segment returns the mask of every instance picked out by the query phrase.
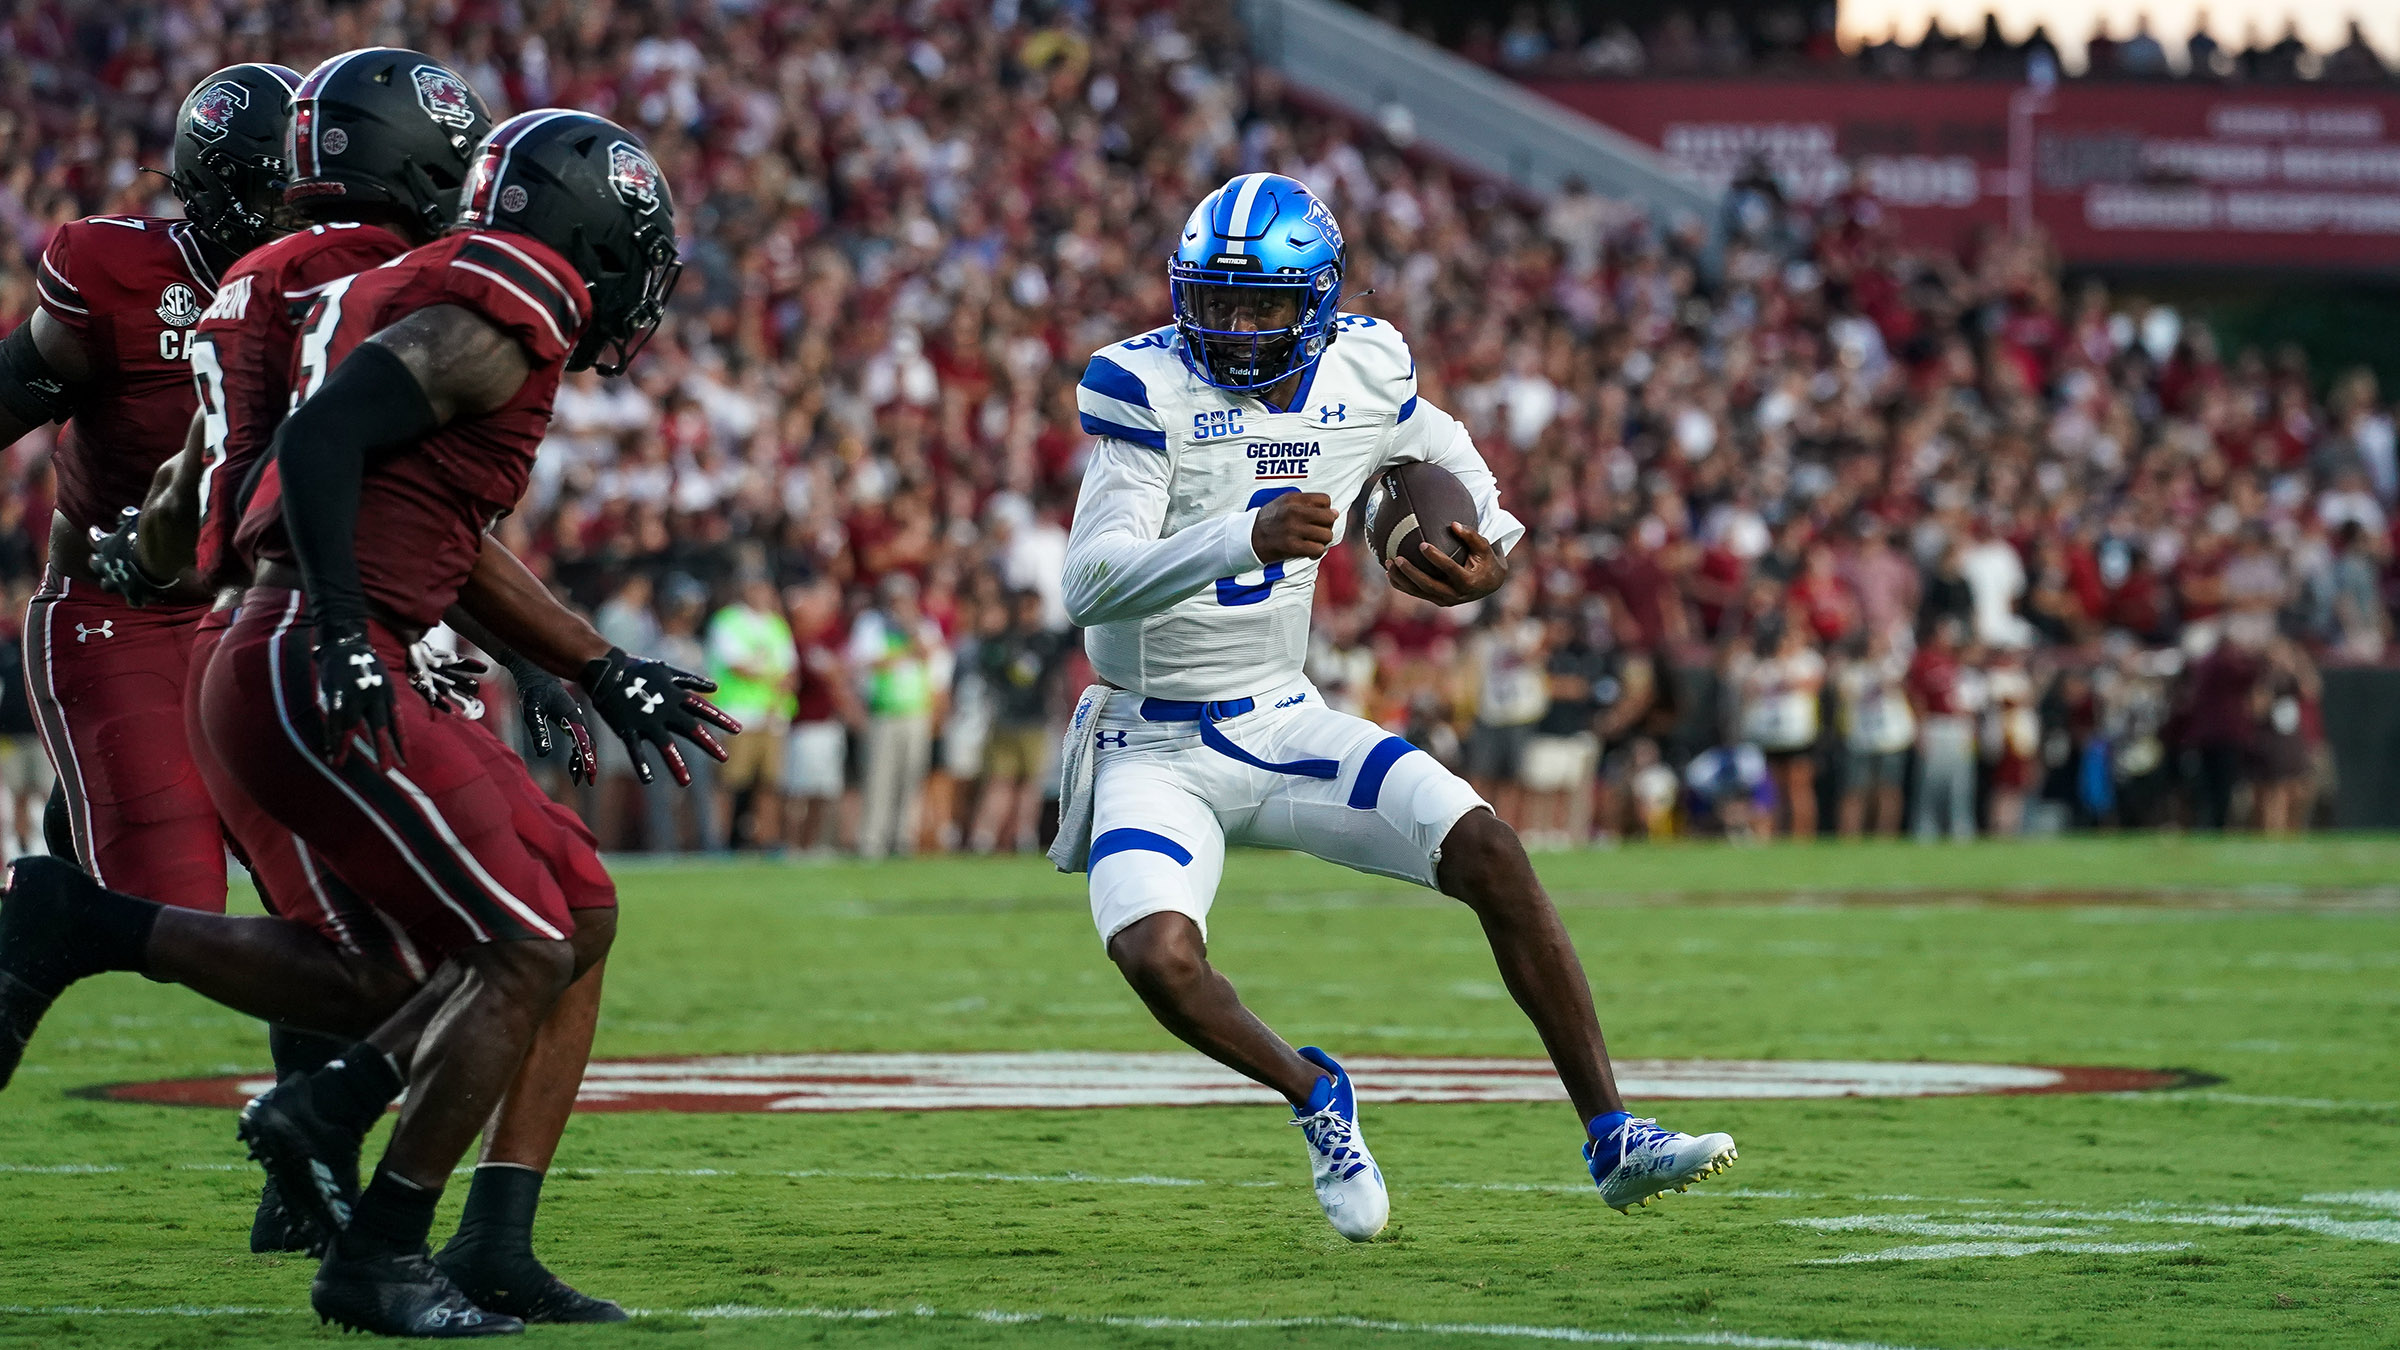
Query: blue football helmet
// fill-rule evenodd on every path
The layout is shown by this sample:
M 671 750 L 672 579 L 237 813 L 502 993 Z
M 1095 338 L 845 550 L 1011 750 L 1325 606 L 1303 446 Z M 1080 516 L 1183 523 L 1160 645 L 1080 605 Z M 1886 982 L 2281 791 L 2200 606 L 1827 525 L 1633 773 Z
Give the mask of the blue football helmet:
M 1278 174 L 1252 173 L 1236 177 L 1204 198 L 1192 213 L 1169 265 L 1172 304 L 1184 361 L 1198 378 L 1219 389 L 1246 392 L 1265 390 L 1317 361 L 1334 337 L 1345 263 L 1343 237 L 1330 209 L 1297 180 Z

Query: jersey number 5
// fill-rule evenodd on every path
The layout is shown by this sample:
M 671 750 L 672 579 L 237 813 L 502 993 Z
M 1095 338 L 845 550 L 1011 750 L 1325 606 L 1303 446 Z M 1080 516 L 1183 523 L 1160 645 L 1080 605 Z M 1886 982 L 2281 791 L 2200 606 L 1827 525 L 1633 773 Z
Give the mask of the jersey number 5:
M 1217 599 L 1221 606 L 1245 606 L 1263 602 L 1270 594 L 1274 585 L 1285 578 L 1286 563 L 1279 561 L 1265 566 L 1258 582 L 1246 582 L 1240 576 L 1221 578 L 1215 582 Z M 1245 509 L 1254 509 L 1279 496 L 1298 491 L 1298 487 L 1287 485 L 1259 489 L 1252 494 Z

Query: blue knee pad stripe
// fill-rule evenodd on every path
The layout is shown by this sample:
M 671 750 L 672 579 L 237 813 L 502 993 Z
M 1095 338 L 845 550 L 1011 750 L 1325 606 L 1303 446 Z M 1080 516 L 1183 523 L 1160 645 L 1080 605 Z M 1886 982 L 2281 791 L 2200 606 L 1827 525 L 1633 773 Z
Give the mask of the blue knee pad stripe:
M 1132 851 L 1150 851 L 1165 855 L 1181 866 L 1188 866 L 1192 861 L 1192 853 L 1170 838 L 1154 832 L 1137 828 L 1121 827 L 1104 832 L 1094 840 L 1088 855 L 1087 869 L 1095 867 L 1105 858 L 1116 853 Z
M 1349 808 L 1371 810 L 1376 808 L 1384 782 L 1391 768 L 1398 760 L 1417 749 L 1402 737 L 1389 736 L 1375 746 L 1365 758 L 1347 801 Z

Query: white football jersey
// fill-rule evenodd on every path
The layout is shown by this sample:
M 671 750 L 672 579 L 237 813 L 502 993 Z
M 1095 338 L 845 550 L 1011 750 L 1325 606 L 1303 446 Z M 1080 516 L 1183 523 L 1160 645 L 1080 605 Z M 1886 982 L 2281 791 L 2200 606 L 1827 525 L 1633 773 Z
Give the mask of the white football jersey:
M 1499 506 L 1496 482 L 1460 422 L 1418 397 L 1415 363 L 1405 342 L 1388 320 L 1343 313 L 1336 338 L 1301 382 L 1289 411 L 1276 411 L 1256 396 L 1216 389 L 1191 374 L 1171 324 L 1094 354 L 1077 390 L 1082 426 L 1097 437 L 1085 473 L 1064 569 L 1070 615 L 1087 629 L 1086 648 L 1101 679 L 1150 696 L 1183 700 L 1234 699 L 1278 687 L 1301 675 L 1318 561 L 1296 559 L 1262 567 L 1250 543 L 1256 509 L 1275 496 L 1290 491 L 1324 492 L 1345 513 L 1377 471 L 1392 463 L 1419 459 L 1441 465 L 1461 479 L 1477 504 L 1480 532 L 1505 553 L 1524 527 Z

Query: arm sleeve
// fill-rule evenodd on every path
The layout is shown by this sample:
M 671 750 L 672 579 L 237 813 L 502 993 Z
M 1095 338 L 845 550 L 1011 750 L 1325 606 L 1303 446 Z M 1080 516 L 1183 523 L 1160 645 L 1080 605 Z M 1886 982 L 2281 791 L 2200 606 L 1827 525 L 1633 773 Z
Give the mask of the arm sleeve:
M 271 449 L 282 479 L 282 518 L 301 570 L 310 607 L 321 631 L 364 625 L 368 608 L 354 550 L 360 493 L 369 464 L 433 431 L 439 424 L 422 388 L 396 352 L 370 341 L 353 349 L 316 393 L 301 403 L 279 427 Z
M 1445 411 L 1411 394 L 1403 406 L 1385 462 L 1420 461 L 1431 463 L 1450 471 L 1467 489 L 1477 507 L 1478 529 L 1501 555 L 1507 555 L 1524 533 L 1524 524 L 1502 507 L 1496 478 L 1478 452 L 1466 427 Z
M 1168 460 L 1159 453 L 1112 436 L 1097 440 L 1087 466 L 1067 548 L 1064 582 L 1065 601 L 1071 619 L 1080 626 L 1134 619 L 1162 612 L 1220 578 L 1257 570 L 1261 565 L 1251 544 L 1256 508 L 1192 526 L 1162 540 L 1160 534 L 1168 504 Z

